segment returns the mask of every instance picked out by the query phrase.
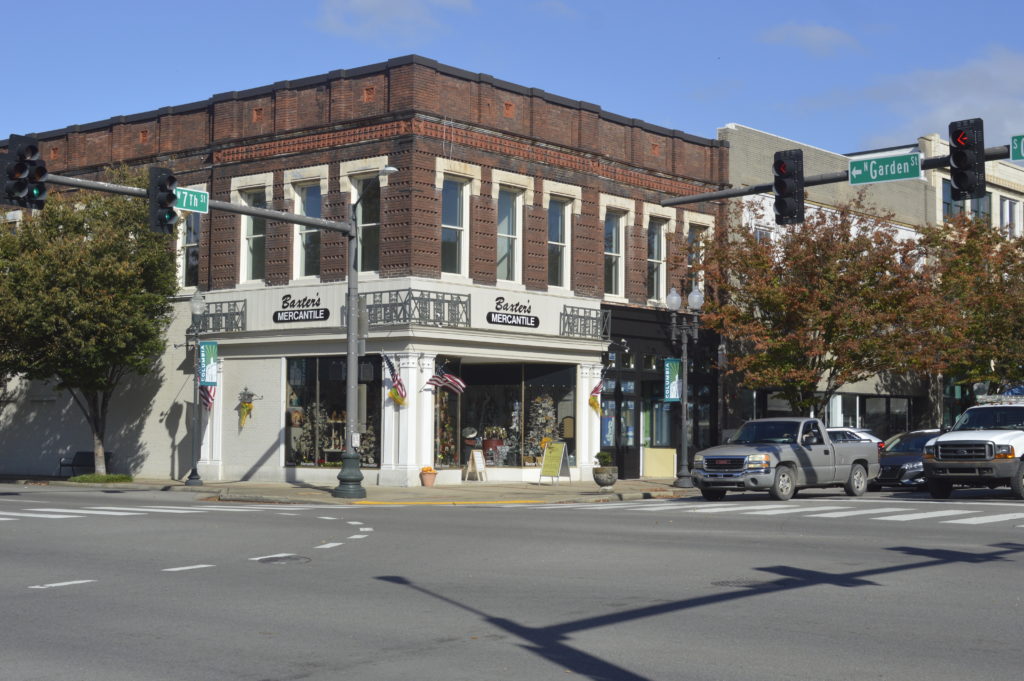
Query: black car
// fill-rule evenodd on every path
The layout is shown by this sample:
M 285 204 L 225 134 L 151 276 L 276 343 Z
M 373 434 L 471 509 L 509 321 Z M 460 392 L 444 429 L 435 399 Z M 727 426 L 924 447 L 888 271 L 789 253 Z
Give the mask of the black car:
M 876 479 L 869 484 L 869 490 L 877 491 L 884 487 L 924 489 L 925 483 L 922 458 L 925 444 L 942 432 L 938 429 L 926 429 L 901 433 L 890 438 L 879 453 L 880 471 Z

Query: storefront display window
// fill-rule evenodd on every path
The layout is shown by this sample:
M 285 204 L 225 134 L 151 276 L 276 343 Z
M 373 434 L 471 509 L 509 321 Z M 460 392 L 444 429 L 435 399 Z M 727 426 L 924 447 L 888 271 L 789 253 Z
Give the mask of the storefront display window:
M 334 357 L 287 358 L 285 459 L 287 466 L 320 467 L 340 467 L 345 444 L 348 411 L 346 403 L 346 357 Z M 357 449 L 363 467 L 379 467 L 379 440 L 377 430 L 379 422 L 380 381 L 368 381 L 359 385 L 360 407 L 355 411 L 366 419 L 360 426 L 360 443 Z M 379 375 L 379 364 L 375 367 L 368 358 L 363 358 L 364 368 L 369 376 Z
M 462 365 L 462 378 L 468 385 L 461 399 L 460 430 L 461 462 L 465 464 L 473 448 L 483 449 L 487 466 L 536 466 L 540 464 L 545 445 L 552 440 L 565 440 L 571 466 L 575 461 L 575 367 L 558 365 L 504 364 Z

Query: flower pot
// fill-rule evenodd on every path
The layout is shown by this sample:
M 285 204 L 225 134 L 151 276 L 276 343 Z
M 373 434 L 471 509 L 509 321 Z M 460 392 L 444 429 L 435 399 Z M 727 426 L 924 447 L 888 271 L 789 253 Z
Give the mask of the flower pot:
M 609 491 L 617 480 L 618 470 L 616 466 L 607 466 L 605 467 L 597 467 L 593 468 L 593 476 L 595 483 L 599 485 L 602 490 Z
M 420 474 L 421 484 L 426 487 L 433 487 L 437 476 L 436 472 L 431 473 L 421 472 Z
M 503 446 L 503 440 L 496 438 L 487 438 L 482 440 L 482 446 L 485 453 L 491 450 L 498 451 L 498 447 Z

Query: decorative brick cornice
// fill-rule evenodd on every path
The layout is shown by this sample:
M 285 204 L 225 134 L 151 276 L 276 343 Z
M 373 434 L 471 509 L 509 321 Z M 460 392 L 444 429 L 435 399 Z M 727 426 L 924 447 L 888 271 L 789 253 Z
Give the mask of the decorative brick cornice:
M 217 150 L 213 155 L 214 165 L 259 160 L 275 156 L 324 150 L 365 141 L 378 140 L 414 134 L 464 146 L 552 166 L 606 177 L 616 182 L 676 196 L 698 193 L 705 190 L 704 186 L 623 167 L 603 161 L 598 158 L 576 154 L 549 147 L 437 122 L 415 118 L 409 120 L 397 121 L 327 133 L 323 133 Z

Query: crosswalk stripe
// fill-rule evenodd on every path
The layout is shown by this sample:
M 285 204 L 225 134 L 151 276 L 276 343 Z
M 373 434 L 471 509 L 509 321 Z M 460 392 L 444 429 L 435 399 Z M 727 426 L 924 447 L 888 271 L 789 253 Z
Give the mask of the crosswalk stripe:
M 244 513 L 249 512 L 259 512 L 263 509 L 236 507 L 208 506 L 189 506 L 188 509 L 194 509 L 202 511 L 233 512 L 240 512 Z M 165 506 L 160 505 L 156 506 L 147 506 L 147 508 L 181 509 L 181 506 Z
M 201 510 L 169 509 L 154 507 L 126 507 L 104 506 L 90 508 L 98 510 L 129 511 L 148 513 L 161 513 L 184 514 L 204 513 L 205 511 Z
M 807 517 L 834 518 L 841 518 L 862 515 L 868 515 L 888 512 L 905 511 L 905 507 L 882 507 L 880 508 L 863 509 L 846 511 L 840 511 L 808 515 Z
M 943 523 L 960 524 L 982 524 L 999 522 L 1009 520 L 1014 520 L 1024 518 L 1024 513 L 1008 513 L 1006 514 L 1000 514 L 992 516 L 985 516 L 942 521 Z
M 193 565 L 170 568 L 162 569 L 162 571 L 169 572 L 189 571 L 192 570 L 208 568 L 215 567 L 215 565 L 209 564 L 196 564 L 198 565 Z
M 38 513 L 14 512 L 0 512 L 0 516 L 6 516 L 32 518 L 62 519 L 71 518 L 81 518 L 85 516 L 79 515 L 60 514 Z
M 875 520 L 905 521 L 939 517 L 976 513 L 979 511 L 949 510 L 937 511 L 919 513 L 905 514 L 875 518 L 871 518 Z
M 782 509 L 763 510 L 747 512 L 744 514 L 751 515 L 775 515 L 799 513 L 805 513 L 814 510 L 822 510 L 845 509 L 850 507 L 844 506 L 817 506 L 815 507 L 801 507 Z
M 93 510 L 79 509 L 55 508 L 39 508 L 38 511 L 51 512 L 64 512 L 91 515 L 123 516 L 140 515 L 145 515 L 140 511 L 132 511 Z
M 765 510 L 775 508 L 789 507 L 789 504 L 772 504 L 756 506 L 736 504 L 734 505 L 718 505 L 701 508 L 692 509 L 688 512 L 697 513 L 709 513 L 736 512 L 749 511 L 750 509 L 759 510 Z

